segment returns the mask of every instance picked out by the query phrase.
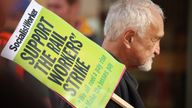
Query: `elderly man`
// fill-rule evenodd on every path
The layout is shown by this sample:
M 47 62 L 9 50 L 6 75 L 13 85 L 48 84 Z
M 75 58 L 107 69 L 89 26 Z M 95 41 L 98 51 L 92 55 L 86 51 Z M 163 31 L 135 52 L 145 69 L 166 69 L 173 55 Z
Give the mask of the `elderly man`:
M 139 69 L 143 71 L 150 71 L 153 60 L 155 56 L 160 54 L 160 40 L 164 34 L 163 13 L 160 7 L 149 0 L 117 0 L 111 7 L 107 16 L 105 23 L 104 30 L 105 38 L 102 47 L 108 51 L 112 55 L 120 62 L 126 65 L 127 69 L 115 91 L 116 94 L 129 103 L 135 108 L 144 108 L 144 105 L 137 91 L 138 86 L 136 80 L 132 77 L 130 75 L 128 70 Z M 118 104 L 110 100 L 106 107 L 107 108 L 121 108 Z M 65 102 L 62 103 L 65 108 L 70 108 L 70 106 Z
M 155 56 L 160 54 L 160 40 L 164 34 L 163 13 L 160 7 L 149 0 L 117 0 L 111 7 L 107 16 L 105 23 L 104 30 L 105 38 L 102 47 L 108 51 L 112 55 L 120 62 L 126 65 L 127 69 L 115 91 L 116 94 L 129 103 L 135 108 L 144 108 L 144 105 L 137 91 L 138 86 L 136 80 L 129 74 L 128 70 L 139 69 L 143 71 L 150 71 L 153 60 Z M 110 100 L 106 107 L 107 108 L 121 108 L 118 104 Z M 73 108 L 65 102 L 61 100 L 58 102 L 61 108 Z
M 137 91 L 137 82 L 129 75 L 129 70 L 138 69 L 144 71 L 150 71 L 153 60 L 155 56 L 160 54 L 160 40 L 164 34 L 163 13 L 160 7 L 149 0 L 119 0 L 112 5 L 107 16 L 105 23 L 104 29 L 105 39 L 102 46 L 110 53 L 120 62 L 126 65 L 127 70 L 121 80 L 118 86 L 115 91 L 116 94 L 136 108 L 143 108 L 144 106 L 142 101 Z M 107 106 L 109 108 L 118 108 L 118 105 L 112 101 L 110 101 Z
M 113 55 L 118 61 L 126 65 L 127 69 L 115 91 L 116 94 L 136 108 L 144 108 L 143 103 L 137 91 L 137 85 L 136 81 L 132 78 L 127 70 L 138 69 L 145 71 L 150 71 L 152 63 L 154 57 L 160 53 L 160 40 L 164 34 L 163 13 L 161 9 L 150 0 L 117 0 L 111 7 L 107 16 L 105 24 L 104 31 L 106 37 L 103 43 L 103 48 Z M 119 108 L 120 106 L 111 100 L 110 100 L 106 107 L 109 108 Z M 62 107 L 66 108 L 70 107 L 66 102 L 62 103 Z M 38 103 L 33 105 L 39 105 Z

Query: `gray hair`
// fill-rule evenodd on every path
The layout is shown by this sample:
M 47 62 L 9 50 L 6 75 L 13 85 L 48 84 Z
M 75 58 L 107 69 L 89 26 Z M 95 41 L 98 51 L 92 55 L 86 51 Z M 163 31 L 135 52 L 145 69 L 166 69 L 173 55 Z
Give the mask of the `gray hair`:
M 104 29 L 104 33 L 105 37 L 110 38 L 108 39 L 114 40 L 126 30 L 126 29 L 131 28 L 135 29 L 141 37 L 144 34 L 148 26 L 152 23 L 153 17 L 153 16 L 150 9 L 151 6 L 157 10 L 163 19 L 164 19 L 163 11 L 162 10 L 159 6 L 155 4 L 150 0 L 117 0 L 110 8 L 106 19 L 105 22 Z

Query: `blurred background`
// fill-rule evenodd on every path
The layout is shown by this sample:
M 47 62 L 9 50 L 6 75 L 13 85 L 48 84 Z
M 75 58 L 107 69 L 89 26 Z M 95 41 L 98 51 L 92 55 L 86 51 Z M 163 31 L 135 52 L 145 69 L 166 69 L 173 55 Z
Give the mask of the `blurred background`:
M 161 42 L 161 54 L 156 58 L 151 72 L 134 72 L 130 73 L 135 76 L 139 83 L 139 91 L 146 107 L 147 108 L 192 108 L 192 45 L 192 0 L 151 0 L 162 7 L 165 14 L 165 36 Z M 79 4 L 76 8 L 77 13 L 74 11 L 77 20 L 71 22 L 70 19 L 65 19 L 71 24 L 80 31 L 84 33 L 86 36 L 100 45 L 104 37 L 103 33 L 103 29 L 104 21 L 110 5 L 117 0 L 79 0 Z M 14 30 L 24 11 L 30 2 L 30 0 L 10 0 L 14 4 L 9 11 L 7 9 L 8 17 L 6 20 L 5 25 L 1 33 L 3 33 L 9 37 Z M 48 5 L 49 0 L 37 0 L 40 4 L 53 10 L 60 7 L 57 5 Z M 17 73 L 13 73 L 20 78 L 23 74 L 23 70 L 19 67 L 11 63 L 12 69 Z M 4 66 L 1 60 L 1 67 Z M 50 101 L 45 101 L 48 103 Z M 94 37 L 91 36 L 94 35 Z M 14 92 L 14 90 L 11 91 Z

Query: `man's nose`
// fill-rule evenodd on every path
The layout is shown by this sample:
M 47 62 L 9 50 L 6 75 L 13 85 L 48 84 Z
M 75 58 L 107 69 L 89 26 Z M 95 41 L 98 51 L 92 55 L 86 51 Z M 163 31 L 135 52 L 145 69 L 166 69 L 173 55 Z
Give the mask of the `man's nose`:
M 154 53 L 156 54 L 154 55 L 159 55 L 160 53 L 160 44 L 158 44 L 160 43 L 156 44 Z

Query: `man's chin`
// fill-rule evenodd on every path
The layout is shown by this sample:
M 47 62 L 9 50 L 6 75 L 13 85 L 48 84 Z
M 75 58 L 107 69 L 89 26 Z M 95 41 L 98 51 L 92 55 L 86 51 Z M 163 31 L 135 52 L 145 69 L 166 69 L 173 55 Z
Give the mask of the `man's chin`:
M 152 62 L 154 61 L 150 60 L 145 63 L 145 64 L 138 66 L 138 69 L 142 71 L 149 72 L 152 68 Z

